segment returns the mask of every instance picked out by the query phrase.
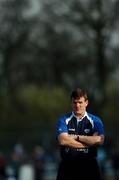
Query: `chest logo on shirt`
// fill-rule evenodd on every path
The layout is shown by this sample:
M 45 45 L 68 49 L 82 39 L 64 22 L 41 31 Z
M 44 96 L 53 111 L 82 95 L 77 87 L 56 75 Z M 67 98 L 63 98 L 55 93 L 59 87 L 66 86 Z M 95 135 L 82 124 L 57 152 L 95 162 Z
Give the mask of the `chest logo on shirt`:
M 86 134 L 90 133 L 90 129 L 84 129 L 84 131 Z

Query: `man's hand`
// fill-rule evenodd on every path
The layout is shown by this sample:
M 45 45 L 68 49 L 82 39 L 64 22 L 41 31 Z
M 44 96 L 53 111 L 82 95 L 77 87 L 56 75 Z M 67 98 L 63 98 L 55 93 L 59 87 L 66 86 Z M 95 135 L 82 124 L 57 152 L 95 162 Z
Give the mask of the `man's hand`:
M 69 138 L 70 137 L 78 141 L 78 137 L 79 139 L 78 135 L 73 134 L 69 134 Z

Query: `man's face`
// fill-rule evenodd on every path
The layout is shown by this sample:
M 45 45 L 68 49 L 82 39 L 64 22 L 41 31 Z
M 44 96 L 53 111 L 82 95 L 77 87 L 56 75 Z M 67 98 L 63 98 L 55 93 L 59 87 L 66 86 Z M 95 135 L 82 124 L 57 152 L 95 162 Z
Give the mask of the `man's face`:
M 86 108 L 88 104 L 88 100 L 84 100 L 86 99 L 83 97 L 79 97 L 81 98 L 76 98 L 75 100 L 73 97 L 71 101 L 72 103 L 73 112 L 75 113 L 75 115 L 81 118 L 83 116 L 84 116 L 86 109 Z

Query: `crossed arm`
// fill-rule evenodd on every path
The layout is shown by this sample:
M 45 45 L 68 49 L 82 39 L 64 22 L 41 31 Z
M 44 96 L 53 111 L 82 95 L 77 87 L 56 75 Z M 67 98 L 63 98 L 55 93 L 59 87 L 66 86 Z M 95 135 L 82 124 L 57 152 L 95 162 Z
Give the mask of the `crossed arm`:
M 92 136 L 76 135 L 70 135 L 67 133 L 61 133 L 58 137 L 59 144 L 62 145 L 71 147 L 76 148 L 85 148 L 91 146 L 95 146 L 102 145 L 104 142 L 104 135 L 99 135 L 96 133 Z

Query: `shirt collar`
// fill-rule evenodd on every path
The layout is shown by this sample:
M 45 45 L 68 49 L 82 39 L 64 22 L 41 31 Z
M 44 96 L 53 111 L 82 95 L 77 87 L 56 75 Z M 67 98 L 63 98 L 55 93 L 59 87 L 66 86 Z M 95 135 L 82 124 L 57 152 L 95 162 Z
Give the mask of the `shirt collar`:
M 80 118 L 75 115 L 73 111 L 72 114 L 76 119 L 80 121 L 85 117 L 87 116 L 87 113 L 86 110 L 84 116 Z

